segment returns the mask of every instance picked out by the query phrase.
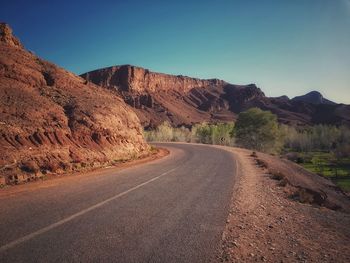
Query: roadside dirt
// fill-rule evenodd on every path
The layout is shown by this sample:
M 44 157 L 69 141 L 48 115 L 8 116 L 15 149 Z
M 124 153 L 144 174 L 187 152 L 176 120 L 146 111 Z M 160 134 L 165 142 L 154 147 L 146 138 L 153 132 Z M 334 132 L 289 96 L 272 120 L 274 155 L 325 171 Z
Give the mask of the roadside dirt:
M 235 154 L 238 162 L 241 176 L 238 180 L 231 204 L 230 212 L 222 240 L 222 248 L 219 262 L 350 262 L 350 214 L 343 212 L 348 211 L 349 207 L 343 207 L 342 211 L 338 211 L 314 204 L 302 203 L 298 200 L 291 198 L 291 187 L 273 179 L 267 168 L 257 165 L 256 158 L 251 157 L 252 151 L 234 148 L 229 150 Z M 265 156 L 264 161 L 275 169 L 286 171 L 286 165 L 283 161 L 277 162 L 274 157 L 270 158 Z M 297 166 L 289 166 L 289 174 L 296 173 Z M 312 185 L 312 180 L 308 182 L 301 180 L 301 183 Z M 298 183 L 297 177 L 295 179 L 294 183 Z
M 8 185 L 3 187 L 0 191 L 0 198 L 5 197 L 16 194 L 20 192 L 33 191 L 39 188 L 46 188 L 57 184 L 64 181 L 65 184 L 68 180 L 72 184 L 79 183 L 82 177 L 94 176 L 98 176 L 106 171 L 106 169 L 112 170 L 116 172 L 126 168 L 142 164 L 163 158 L 169 154 L 169 150 L 162 148 L 158 148 L 146 156 L 138 159 L 130 160 L 118 163 L 113 165 L 100 168 L 95 168 L 91 170 L 86 170 L 79 172 L 74 172 L 67 174 L 49 174 L 43 179 L 24 184 L 18 185 Z

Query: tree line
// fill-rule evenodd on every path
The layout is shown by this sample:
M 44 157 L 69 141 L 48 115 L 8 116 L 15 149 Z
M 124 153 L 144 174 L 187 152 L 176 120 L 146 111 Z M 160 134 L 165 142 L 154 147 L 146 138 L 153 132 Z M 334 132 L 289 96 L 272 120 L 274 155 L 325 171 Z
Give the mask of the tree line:
M 264 111 L 257 108 L 252 108 L 239 114 L 236 122 L 211 124 L 207 123 L 195 124 L 190 129 L 185 127 L 172 127 L 167 121 L 160 125 L 155 130 L 145 131 L 144 135 L 147 141 L 166 141 L 190 142 L 233 146 L 237 146 L 259 151 L 271 153 L 280 153 L 284 151 L 309 152 L 320 151 L 331 152 L 342 157 L 350 157 L 350 128 L 346 126 L 339 127 L 326 125 L 321 125 L 297 127 L 282 125 L 277 122 L 277 116 L 268 111 Z
M 189 142 L 196 143 L 213 144 L 230 146 L 234 146 L 234 138 L 231 134 L 234 128 L 234 123 L 226 123 L 210 124 L 205 122 L 203 123 L 193 125 L 190 129 L 183 126 L 175 128 L 176 127 L 172 127 L 170 123 L 166 121 L 160 125 L 154 130 L 144 131 L 144 135 L 147 141 L 176 142 Z

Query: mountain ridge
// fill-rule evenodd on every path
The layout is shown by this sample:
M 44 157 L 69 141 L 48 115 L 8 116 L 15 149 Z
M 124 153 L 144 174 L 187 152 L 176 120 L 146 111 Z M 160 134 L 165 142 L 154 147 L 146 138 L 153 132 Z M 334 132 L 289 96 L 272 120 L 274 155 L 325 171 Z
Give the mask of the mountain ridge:
M 319 91 L 314 91 L 316 90 L 312 91 L 311 91 L 303 95 L 292 98 L 292 100 L 297 101 L 302 101 L 315 104 L 324 104 L 333 105 L 338 104 L 340 103 L 336 103 L 325 98 L 323 96 Z
M 147 69 L 130 65 L 119 65 L 95 70 L 79 75 L 85 79 L 105 88 L 115 90 L 135 111 L 144 127 L 149 128 L 159 125 L 163 121 L 168 121 L 176 126 L 181 125 L 189 126 L 195 123 L 206 121 L 211 122 L 232 121 L 236 119 L 238 113 L 252 107 L 257 107 L 271 111 L 277 115 L 280 122 L 295 125 L 310 125 L 319 123 L 339 125 L 350 122 L 343 112 L 347 113 L 349 106 L 345 105 L 345 109 L 340 108 L 341 104 L 323 103 L 315 104 L 304 100 L 290 99 L 286 96 L 274 97 L 267 97 L 262 90 L 254 84 L 242 85 L 231 84 L 223 80 L 215 79 L 203 79 L 153 72 Z

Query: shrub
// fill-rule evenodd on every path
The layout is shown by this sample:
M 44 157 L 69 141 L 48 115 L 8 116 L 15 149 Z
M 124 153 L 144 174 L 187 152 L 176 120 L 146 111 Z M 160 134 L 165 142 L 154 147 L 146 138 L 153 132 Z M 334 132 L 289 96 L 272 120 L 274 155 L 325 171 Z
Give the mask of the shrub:
M 164 122 L 164 123 L 157 127 L 156 140 L 158 141 L 162 141 L 166 142 L 174 140 L 173 139 L 173 129 L 170 124 L 169 122 Z
M 231 146 L 234 145 L 234 140 L 232 136 L 231 135 L 233 132 L 234 127 L 234 123 L 233 122 L 231 123 L 221 123 L 214 125 L 212 125 L 210 126 L 211 130 L 212 144 L 223 145 Z
M 194 125 L 194 127 L 192 127 L 192 141 L 194 141 L 200 143 L 208 144 L 212 144 L 212 133 L 210 125 L 208 123 L 204 122 L 204 123 Z
M 181 142 L 190 142 L 191 140 L 191 131 L 187 128 L 182 126 L 179 128 L 173 128 L 173 136 L 172 141 Z

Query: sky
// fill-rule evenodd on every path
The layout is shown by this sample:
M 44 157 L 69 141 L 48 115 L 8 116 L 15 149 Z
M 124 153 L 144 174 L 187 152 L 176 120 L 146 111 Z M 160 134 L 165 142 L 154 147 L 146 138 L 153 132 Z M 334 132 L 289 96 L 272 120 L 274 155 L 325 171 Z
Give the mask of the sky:
M 8 23 L 28 50 L 77 74 L 113 65 L 128 64 L 144 67 L 152 71 L 203 78 L 218 78 L 234 84 L 245 84 L 254 83 L 264 91 L 267 96 L 287 95 L 291 97 L 304 94 L 312 90 L 318 90 L 326 97 L 337 102 L 350 104 L 350 0 L 206 0 L 177 0 L 91 1 L 46 1 L 42 0 L 32 1 L 15 0 L 2 2 L 0 10 L 0 20 Z

